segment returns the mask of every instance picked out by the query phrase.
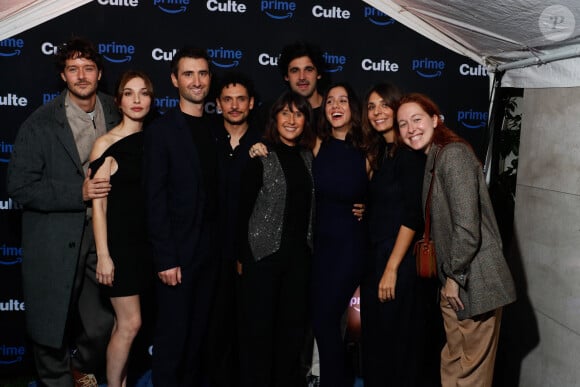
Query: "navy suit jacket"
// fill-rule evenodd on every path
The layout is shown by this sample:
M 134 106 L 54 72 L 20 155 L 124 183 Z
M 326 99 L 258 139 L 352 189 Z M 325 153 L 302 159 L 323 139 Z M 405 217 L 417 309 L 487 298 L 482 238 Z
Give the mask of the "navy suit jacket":
M 155 270 L 159 272 L 176 267 L 188 268 L 204 265 L 209 258 L 209 235 L 210 231 L 204 221 L 204 211 L 206 203 L 201 166 L 190 128 L 180 109 L 176 108 L 167 112 L 156 120 L 145 130 L 144 171 L 148 232 L 153 251 Z M 208 126 L 199 130 L 209 130 Z

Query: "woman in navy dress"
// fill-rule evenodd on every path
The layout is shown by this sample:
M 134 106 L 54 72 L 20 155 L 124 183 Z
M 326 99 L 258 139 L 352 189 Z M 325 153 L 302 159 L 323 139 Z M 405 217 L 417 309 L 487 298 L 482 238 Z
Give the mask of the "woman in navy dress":
M 312 279 L 312 302 L 313 326 L 320 358 L 320 382 L 322 387 L 333 387 L 352 386 L 353 377 L 347 357 L 342 326 L 343 316 L 355 291 L 360 284 L 367 247 L 366 237 L 367 231 L 365 223 L 353 215 L 353 203 L 365 203 L 367 195 L 369 165 L 363 150 L 363 136 L 360 124 L 360 107 L 351 87 L 346 84 L 337 84 L 330 87 L 323 101 L 324 114 L 321 118 L 319 129 L 320 136 L 313 151 L 315 158 L 313 164 L 313 171 L 316 199 L 316 216 L 314 238 L 314 253 Z
M 133 340 L 141 326 L 140 294 L 146 289 L 152 277 L 152 262 L 147 243 L 145 225 L 145 210 L 141 186 L 143 147 L 143 123 L 149 112 L 153 98 L 153 88 L 150 79 L 143 73 L 135 71 L 127 71 L 121 78 L 116 96 L 116 101 L 123 115 L 122 122 L 107 133 L 96 140 L 90 156 L 91 161 L 90 166 L 92 177 L 110 178 L 112 189 L 107 197 L 93 200 L 93 224 L 97 255 L 96 277 L 104 293 L 110 297 L 115 314 L 115 322 L 107 350 L 107 386 L 125 386 L 127 377 L 127 361 Z

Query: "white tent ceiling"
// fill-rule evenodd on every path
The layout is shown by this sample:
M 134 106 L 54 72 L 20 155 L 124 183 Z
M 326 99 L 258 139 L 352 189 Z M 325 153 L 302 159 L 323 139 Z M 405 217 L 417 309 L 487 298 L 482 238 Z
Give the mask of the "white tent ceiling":
M 84 4 L 88 3 L 93 0 L 0 0 L 0 41 L 15 35 L 58 16 Z
M 403 24 L 440 44 L 477 62 L 487 66 L 490 72 L 506 70 L 501 86 L 524 87 L 563 87 L 580 86 L 580 0 L 489 0 L 485 1 L 471 0 L 363 0 Z M 0 0 L 0 40 L 10 37 L 91 1 L 87 0 Z
M 580 86 L 580 0 L 526 0 L 489 0 L 485 1 L 471 0 L 441 0 L 437 1 L 417 0 L 363 0 L 369 4 L 410 28 L 446 47 L 487 66 L 490 71 L 507 71 L 502 80 L 502 86 L 523 87 L 563 87 Z

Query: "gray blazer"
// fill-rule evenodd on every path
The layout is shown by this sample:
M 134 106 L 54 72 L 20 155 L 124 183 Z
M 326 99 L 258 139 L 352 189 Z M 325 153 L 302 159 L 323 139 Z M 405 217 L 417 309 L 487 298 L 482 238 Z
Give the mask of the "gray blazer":
M 498 308 L 516 300 L 514 283 L 502 251 L 502 243 L 481 166 L 473 152 L 467 145 L 460 143 L 451 143 L 443 148 L 437 157 L 434 176 L 431 210 L 431 231 L 436 249 L 439 280 L 444 284 L 447 277 L 453 278 L 460 286 L 459 296 L 465 306 L 465 310 L 456 312 L 460 320 L 467 319 Z M 423 186 L 423 208 L 424 208 L 431 179 L 435 154 L 441 148 L 435 144 L 430 150 L 427 158 Z
M 82 236 L 85 225 L 86 207 L 82 197 L 84 174 L 72 132 L 66 116 L 65 105 L 66 91 L 52 101 L 40 107 L 23 123 L 18 132 L 7 172 L 7 190 L 9 195 L 23 206 L 22 225 L 22 248 L 23 254 L 22 275 L 28 335 L 37 343 L 57 348 L 62 345 Z M 119 122 L 119 113 L 111 97 L 99 93 L 98 97 L 103 107 L 108 130 Z

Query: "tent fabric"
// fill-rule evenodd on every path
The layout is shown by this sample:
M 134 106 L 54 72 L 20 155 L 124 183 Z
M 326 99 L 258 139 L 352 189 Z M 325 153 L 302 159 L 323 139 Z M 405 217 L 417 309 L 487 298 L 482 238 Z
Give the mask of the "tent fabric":
M 570 59 L 580 57 L 580 0 L 562 0 L 546 2 L 545 0 L 492 0 L 479 2 L 471 0 L 442 0 L 438 1 L 416 0 L 364 0 L 369 4 L 401 23 L 442 45 L 458 53 L 465 55 L 488 68 L 489 72 L 506 71 L 502 81 L 502 86 L 520 87 L 543 87 L 580 86 L 578 59 Z
M 4 40 L 54 18 L 87 3 L 93 0 L 0 0 L 0 41 Z

